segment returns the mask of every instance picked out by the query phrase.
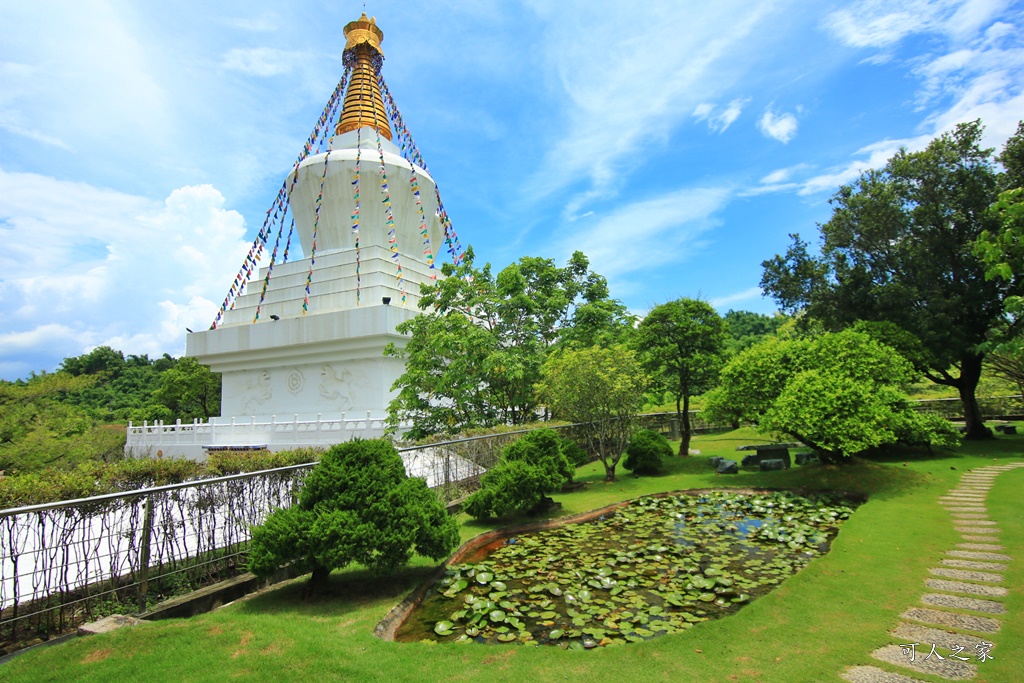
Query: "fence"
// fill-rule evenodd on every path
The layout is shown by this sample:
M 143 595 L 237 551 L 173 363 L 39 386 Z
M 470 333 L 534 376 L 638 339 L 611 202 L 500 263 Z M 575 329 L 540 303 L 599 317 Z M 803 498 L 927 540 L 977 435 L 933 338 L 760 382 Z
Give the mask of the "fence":
M 126 609 L 143 612 L 151 602 L 233 574 L 243 564 L 251 525 L 262 523 L 270 510 L 291 505 L 297 488 L 312 465 L 302 465 L 83 499 L 0 511 L 0 542 L 4 550 L 0 568 L 0 647 L 64 632 L 98 616 Z
M 978 398 L 979 409 L 985 419 L 998 419 L 1024 416 L 1024 398 L 1018 395 L 1014 396 L 992 397 Z M 917 410 L 939 415 L 948 419 L 963 419 L 962 401 L 958 398 L 949 398 L 915 401 Z

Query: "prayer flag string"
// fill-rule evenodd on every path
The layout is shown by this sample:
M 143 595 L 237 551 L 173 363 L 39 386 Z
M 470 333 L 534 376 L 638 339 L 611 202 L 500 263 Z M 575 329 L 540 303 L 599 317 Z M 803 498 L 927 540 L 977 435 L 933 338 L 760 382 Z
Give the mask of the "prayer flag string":
M 378 75 L 379 86 L 381 90 L 389 117 L 400 141 L 401 149 L 406 160 L 418 166 L 429 174 L 429 170 L 423 157 L 408 130 L 382 75 Z M 459 264 L 463 257 L 463 249 L 442 202 L 436 181 L 434 185 L 437 204 L 436 215 L 442 227 L 445 243 L 455 265 Z
M 357 140 L 354 178 L 352 182 L 353 192 L 353 211 L 351 218 L 355 250 L 356 276 L 356 299 L 357 307 L 360 303 L 360 293 L 361 281 L 360 268 L 361 264 L 360 257 L 360 234 L 359 230 L 360 220 L 360 188 L 361 166 L 361 128 L 357 128 Z
M 316 243 L 317 238 L 322 205 L 325 183 L 328 171 L 331 150 L 329 146 L 327 151 L 324 156 L 324 165 L 317 198 L 315 204 L 314 224 L 312 238 L 310 261 L 302 307 L 302 315 L 305 316 L 308 311 L 312 280 L 316 254 Z
M 243 295 L 254 268 L 258 264 L 275 223 L 279 223 L 275 242 L 275 247 L 261 293 L 260 302 L 257 306 L 256 319 L 258 319 L 260 307 L 264 299 L 271 272 L 275 263 L 275 256 L 289 206 L 288 200 L 290 195 L 287 178 L 279 190 L 271 207 L 267 211 L 267 216 L 227 294 L 210 329 L 216 329 L 221 322 L 226 311 L 234 309 L 237 298 Z M 292 184 L 293 189 L 298 177 L 298 167 L 324 139 L 343 99 L 345 88 L 351 73 L 351 65 L 346 65 L 341 78 L 336 86 L 295 162 Z M 292 220 L 283 258 L 287 261 L 294 221 Z
M 403 305 L 408 301 L 404 285 L 404 278 L 400 258 L 399 247 L 397 241 L 397 233 L 388 181 L 380 133 L 378 129 L 376 137 L 377 148 L 380 164 L 379 172 L 380 178 L 380 188 L 388 232 L 388 248 L 392 259 L 395 263 L 397 268 L 396 275 L 397 282 L 401 295 L 401 301 Z

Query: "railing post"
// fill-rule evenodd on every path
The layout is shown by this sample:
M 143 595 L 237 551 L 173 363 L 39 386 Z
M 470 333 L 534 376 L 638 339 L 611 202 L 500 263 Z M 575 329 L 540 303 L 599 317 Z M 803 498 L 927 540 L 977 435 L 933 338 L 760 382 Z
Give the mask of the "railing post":
M 152 494 L 146 496 L 142 534 L 140 549 L 139 572 L 140 576 L 138 602 L 140 615 L 146 611 L 148 587 L 149 568 L 151 553 L 151 541 L 153 517 L 153 509 Z

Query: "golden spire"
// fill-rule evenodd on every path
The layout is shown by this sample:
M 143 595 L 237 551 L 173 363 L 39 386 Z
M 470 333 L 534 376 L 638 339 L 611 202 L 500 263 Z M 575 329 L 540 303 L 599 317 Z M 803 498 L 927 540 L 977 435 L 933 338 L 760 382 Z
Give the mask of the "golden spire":
M 383 57 L 380 45 L 383 39 L 383 32 L 377 26 L 374 18 L 367 18 L 365 11 L 358 20 L 349 23 L 343 28 L 347 40 L 345 51 L 347 58 L 353 59 L 352 73 L 335 134 L 339 135 L 366 126 L 375 128 L 384 137 L 391 141 L 392 135 L 377 78 L 377 70 Z

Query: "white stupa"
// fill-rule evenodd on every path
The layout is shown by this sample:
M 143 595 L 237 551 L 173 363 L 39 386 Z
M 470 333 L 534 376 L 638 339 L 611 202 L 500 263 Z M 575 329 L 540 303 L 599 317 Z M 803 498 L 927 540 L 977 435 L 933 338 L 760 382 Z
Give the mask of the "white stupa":
M 307 157 L 286 177 L 285 188 L 304 256 L 302 260 L 263 266 L 212 329 L 188 335 L 186 353 L 222 376 L 221 416 L 207 424 L 162 426 L 158 439 L 152 429 L 134 435 L 135 446 L 198 458 L 207 446 L 264 446 L 275 449 L 340 442 L 354 435 L 369 437 L 381 435 L 387 406 L 394 394 L 390 388 L 404 370 L 404 361 L 382 355 L 387 343 L 402 347 L 408 339 L 396 332 L 396 325 L 418 314 L 419 285 L 441 276 L 433 266 L 433 255 L 444 249 L 446 234 L 439 218 L 435 183 L 425 169 L 403 158 L 393 139 L 378 80 L 383 33 L 366 14 L 346 26 L 346 64 L 352 69 L 338 122 L 327 152 Z M 129 430 L 129 448 L 133 447 L 133 432 Z

